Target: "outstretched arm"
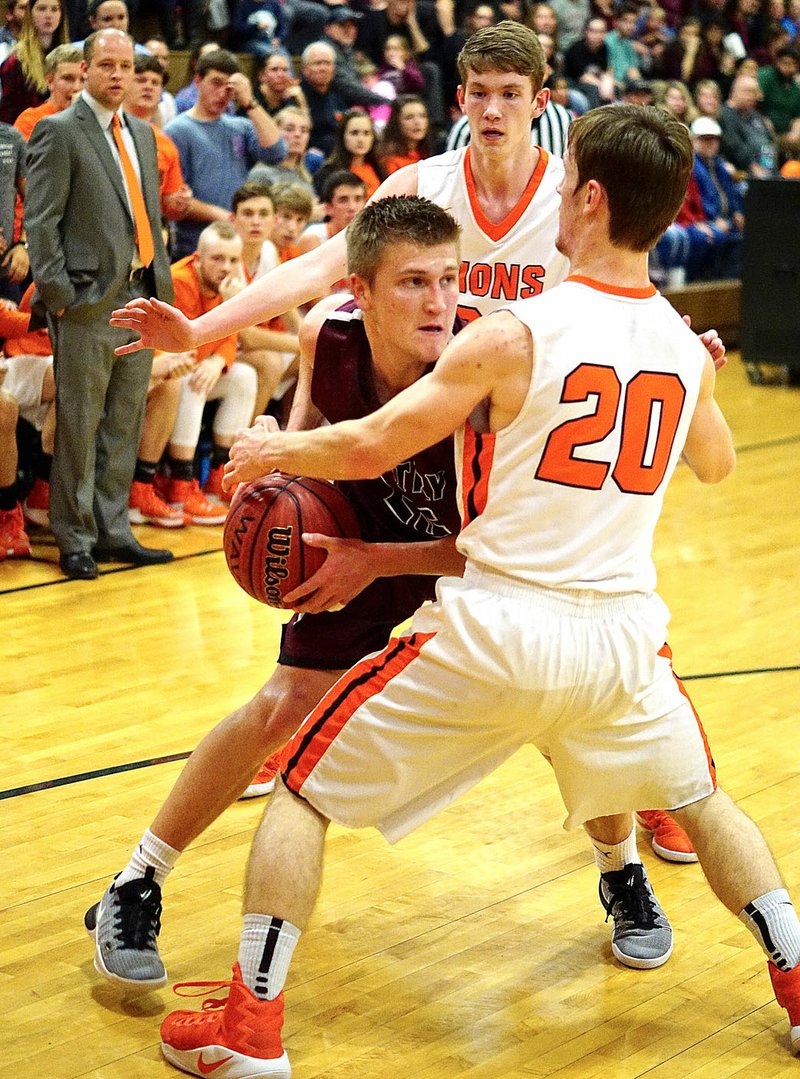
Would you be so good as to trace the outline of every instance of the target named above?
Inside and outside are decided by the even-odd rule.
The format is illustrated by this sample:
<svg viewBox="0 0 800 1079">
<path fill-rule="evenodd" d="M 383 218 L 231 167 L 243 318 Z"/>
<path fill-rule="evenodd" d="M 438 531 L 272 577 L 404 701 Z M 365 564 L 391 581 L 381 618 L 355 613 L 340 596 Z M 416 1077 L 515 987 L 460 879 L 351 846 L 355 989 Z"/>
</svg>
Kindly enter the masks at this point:
<svg viewBox="0 0 800 1079">
<path fill-rule="evenodd" d="M 140 338 L 115 350 L 119 356 L 145 348 L 157 348 L 164 351 L 182 352 L 268 320 L 326 293 L 331 285 L 346 274 L 346 239 L 343 231 L 312 251 L 278 267 L 254 281 L 239 294 L 195 320 L 190 320 L 174 307 L 156 299 L 137 299 L 112 313 L 111 325 L 139 334 Z M 416 166 L 410 166 L 392 175 L 376 192 L 373 199 L 395 195 L 416 194 L 417 184 Z"/>
</svg>

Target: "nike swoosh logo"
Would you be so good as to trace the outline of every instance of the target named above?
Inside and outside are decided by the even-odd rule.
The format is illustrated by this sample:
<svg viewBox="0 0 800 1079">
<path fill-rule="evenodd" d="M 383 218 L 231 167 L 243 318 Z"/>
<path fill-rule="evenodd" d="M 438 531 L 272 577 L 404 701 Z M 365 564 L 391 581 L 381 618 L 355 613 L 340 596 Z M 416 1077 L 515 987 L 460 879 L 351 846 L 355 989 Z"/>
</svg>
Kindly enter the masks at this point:
<svg viewBox="0 0 800 1079">
<path fill-rule="evenodd" d="M 198 1058 L 197 1065 L 201 1075 L 205 1076 L 211 1074 L 224 1064 L 233 1059 L 233 1054 L 219 1061 L 210 1063 L 206 1063 L 203 1058 L 203 1051 L 201 1051 Z"/>
</svg>

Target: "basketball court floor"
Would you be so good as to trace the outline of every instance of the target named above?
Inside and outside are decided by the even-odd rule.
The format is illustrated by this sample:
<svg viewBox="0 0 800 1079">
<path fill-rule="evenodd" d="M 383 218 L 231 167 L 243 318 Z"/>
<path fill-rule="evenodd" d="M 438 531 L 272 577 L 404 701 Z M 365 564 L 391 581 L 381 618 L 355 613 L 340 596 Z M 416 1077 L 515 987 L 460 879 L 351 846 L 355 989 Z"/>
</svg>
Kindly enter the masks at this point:
<svg viewBox="0 0 800 1079">
<path fill-rule="evenodd" d="M 332 830 L 320 903 L 289 972 L 285 1037 L 296 1079 L 635 1079 L 796 1077 L 800 1063 L 789 1055 L 786 1017 L 774 1001 L 761 954 L 745 928 L 713 901 L 699 868 L 659 862 L 640 832 L 640 850 L 676 934 L 674 956 L 658 971 L 631 971 L 614 963 L 597 893 L 597 874 L 584 836 L 561 831 L 563 812 L 549 768 L 527 746 L 499 771 L 429 824 L 392 849 L 376 833 Z M 173 547 L 175 563 L 148 569 L 109 568 L 95 583 L 61 579 L 49 535 L 36 535 L 33 563 L 1 563 L 0 770 L 0 1012 L 3 1018 L 2 1067 L 14 1079 L 159 1079 L 178 1074 L 160 1058 L 158 1024 L 170 1009 L 202 1004 L 173 996 L 171 987 L 136 998 L 121 996 L 97 976 L 81 921 L 149 823 L 191 749 L 207 729 L 261 686 L 273 668 L 282 615 L 257 604 L 234 586 L 225 569 L 220 529 L 139 529 L 142 542 Z M 797 900 L 800 896 L 800 659 L 800 391 L 751 385 L 736 358 L 720 375 L 718 395 L 734 429 L 740 459 L 734 476 L 717 488 L 703 488 L 682 468 L 669 493 L 656 547 L 661 590 L 674 615 L 669 643 L 714 749 L 720 781 L 764 829 Z M 238 944 L 243 871 L 263 801 L 236 804 L 187 852 L 166 884 L 162 949 L 171 982 L 228 978 Z"/>
</svg>

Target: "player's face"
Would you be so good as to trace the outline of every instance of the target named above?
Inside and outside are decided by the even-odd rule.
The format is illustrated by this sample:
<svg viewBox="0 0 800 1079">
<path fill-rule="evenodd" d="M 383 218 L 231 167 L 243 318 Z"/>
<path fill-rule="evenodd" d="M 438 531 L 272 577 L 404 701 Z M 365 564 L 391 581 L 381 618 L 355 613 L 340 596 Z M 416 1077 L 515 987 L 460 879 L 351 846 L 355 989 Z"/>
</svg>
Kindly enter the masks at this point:
<svg viewBox="0 0 800 1079">
<path fill-rule="evenodd" d="M 68 107 L 72 102 L 74 96 L 81 88 L 83 84 L 83 78 L 80 62 L 58 64 L 53 75 L 47 80 L 50 88 L 51 100 L 59 111 Z"/>
<path fill-rule="evenodd" d="M 196 266 L 199 281 L 203 289 L 213 294 L 217 294 L 224 279 L 238 268 L 242 250 L 242 244 L 239 238 L 228 240 L 212 237 L 205 240 L 202 247 L 198 251 Z"/>
<path fill-rule="evenodd" d="M 276 209 L 274 218 L 272 239 L 276 247 L 280 250 L 295 243 L 305 227 L 307 220 L 297 212 L 285 209 Z"/>
<path fill-rule="evenodd" d="M 138 108 L 151 114 L 159 104 L 163 86 L 162 76 L 150 71 L 143 71 L 134 75 L 133 83 L 129 91 L 127 100 L 131 108 Z"/>
<path fill-rule="evenodd" d="M 458 98 L 462 110 L 468 118 L 473 152 L 504 156 L 521 146 L 529 146 L 532 119 L 541 112 L 547 101 L 546 91 L 542 101 L 542 92 L 534 98 L 530 77 L 512 72 L 486 72 L 480 73 L 469 71 L 465 86 L 459 87 Z"/>
<path fill-rule="evenodd" d="M 330 202 L 326 204 L 329 212 L 332 231 L 337 232 L 345 228 L 355 217 L 365 204 L 366 198 L 364 187 L 359 186 L 339 186 L 333 193 Z"/>
<path fill-rule="evenodd" d="M 400 349 L 414 361 L 428 364 L 438 359 L 451 334 L 458 301 L 458 256 L 455 244 L 444 244 L 420 249 L 410 244 L 398 244 L 385 252 L 371 285 L 355 277 L 357 299 L 369 320 L 370 332 L 376 336 L 376 342 L 383 343 L 395 353 Z"/>
<path fill-rule="evenodd" d="M 256 197 L 245 200 L 239 204 L 234 215 L 233 224 L 245 244 L 260 244 L 271 238 L 274 214 L 273 206 L 271 200 L 265 197 Z"/>
<path fill-rule="evenodd" d="M 107 33 L 101 32 L 94 49 L 90 63 L 83 62 L 82 69 L 86 75 L 86 89 L 102 106 L 110 110 L 117 109 L 125 97 L 131 85 L 134 75 L 134 55 L 132 41 L 113 32 Z"/>
</svg>

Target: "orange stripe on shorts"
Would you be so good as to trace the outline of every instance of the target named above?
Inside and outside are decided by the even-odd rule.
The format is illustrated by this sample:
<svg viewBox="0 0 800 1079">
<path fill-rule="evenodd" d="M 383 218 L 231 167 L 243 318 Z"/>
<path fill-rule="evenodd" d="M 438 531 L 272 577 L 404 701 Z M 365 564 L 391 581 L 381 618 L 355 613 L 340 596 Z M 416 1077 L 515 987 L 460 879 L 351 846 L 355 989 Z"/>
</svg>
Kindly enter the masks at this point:
<svg viewBox="0 0 800 1079">
<path fill-rule="evenodd" d="M 681 693 L 689 705 L 696 720 L 703 744 L 707 760 L 710 775 L 714 788 L 717 788 L 716 768 L 706 735 L 698 714 L 682 682 L 675 673 L 672 664 L 672 651 L 666 642 L 660 650 L 658 655 L 668 659 L 673 677 Z"/>
<path fill-rule="evenodd" d="M 337 684 L 325 695 L 281 753 L 282 779 L 289 790 L 299 795 L 304 782 L 351 717 L 359 707 L 382 690 L 418 656 L 421 647 L 435 635 L 415 633 L 405 637 L 391 639 L 382 653 L 360 662 L 354 666 L 344 680 L 344 684 Z"/>
<path fill-rule="evenodd" d="M 484 434 L 477 434 L 468 421 L 465 426 L 462 466 L 462 500 L 463 506 L 462 529 L 484 512 L 488 496 L 488 486 L 495 446 L 495 437 L 494 433 Z"/>
</svg>

